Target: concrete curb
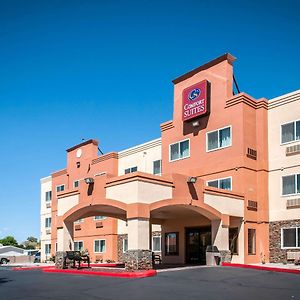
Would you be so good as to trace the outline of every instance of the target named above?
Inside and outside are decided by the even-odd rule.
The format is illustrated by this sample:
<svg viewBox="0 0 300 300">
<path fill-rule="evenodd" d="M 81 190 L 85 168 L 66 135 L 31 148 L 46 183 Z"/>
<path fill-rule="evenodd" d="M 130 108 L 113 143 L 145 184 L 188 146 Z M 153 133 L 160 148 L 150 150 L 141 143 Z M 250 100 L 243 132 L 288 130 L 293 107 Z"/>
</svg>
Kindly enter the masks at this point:
<svg viewBox="0 0 300 300">
<path fill-rule="evenodd" d="M 300 270 L 295 269 L 281 268 L 264 266 L 250 265 L 245 264 L 229 263 L 223 262 L 222 265 L 224 267 L 233 267 L 240 268 L 253 269 L 266 271 L 277 272 L 285 273 L 300 274 Z"/>
</svg>

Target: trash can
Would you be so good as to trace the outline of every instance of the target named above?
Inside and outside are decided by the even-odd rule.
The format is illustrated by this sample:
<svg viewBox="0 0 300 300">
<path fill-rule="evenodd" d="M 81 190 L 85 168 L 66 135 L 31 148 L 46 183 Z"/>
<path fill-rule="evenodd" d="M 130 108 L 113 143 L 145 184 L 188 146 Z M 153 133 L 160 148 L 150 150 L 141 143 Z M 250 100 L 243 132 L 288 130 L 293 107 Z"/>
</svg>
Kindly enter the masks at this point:
<svg viewBox="0 0 300 300">
<path fill-rule="evenodd" d="M 208 245 L 206 249 L 206 265 L 211 266 L 216 266 L 220 264 L 220 258 L 221 260 L 220 253 L 217 247 L 212 245 Z"/>
</svg>

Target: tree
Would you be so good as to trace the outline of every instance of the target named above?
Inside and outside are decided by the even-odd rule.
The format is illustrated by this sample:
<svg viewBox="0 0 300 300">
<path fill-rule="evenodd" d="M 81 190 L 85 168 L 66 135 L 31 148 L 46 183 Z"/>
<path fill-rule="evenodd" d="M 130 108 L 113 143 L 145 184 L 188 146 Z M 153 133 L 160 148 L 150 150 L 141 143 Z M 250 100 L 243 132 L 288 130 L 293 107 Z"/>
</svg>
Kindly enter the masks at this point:
<svg viewBox="0 0 300 300">
<path fill-rule="evenodd" d="M 2 244 L 4 246 L 18 246 L 18 242 L 16 240 L 13 236 L 6 236 L 6 237 L 0 240 L 0 244 Z"/>
<path fill-rule="evenodd" d="M 39 245 L 38 239 L 34 237 L 31 236 L 27 238 L 27 240 L 22 243 L 23 247 L 26 249 L 36 249 Z"/>
</svg>

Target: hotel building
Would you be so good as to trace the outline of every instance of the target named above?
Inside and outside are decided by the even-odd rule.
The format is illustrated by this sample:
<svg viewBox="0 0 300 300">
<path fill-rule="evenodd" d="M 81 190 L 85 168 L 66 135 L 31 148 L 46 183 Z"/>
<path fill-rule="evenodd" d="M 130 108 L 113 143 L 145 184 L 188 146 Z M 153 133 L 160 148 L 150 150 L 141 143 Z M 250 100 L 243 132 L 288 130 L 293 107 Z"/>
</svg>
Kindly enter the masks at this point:
<svg viewBox="0 0 300 300">
<path fill-rule="evenodd" d="M 98 155 L 98 142 L 94 140 L 86 141 L 67 150 L 66 168 L 53 173 L 48 177 L 41 179 L 41 235 L 42 261 L 55 253 L 72 249 L 79 250 L 88 249 L 92 261 L 124 261 L 128 269 L 150 268 L 152 250 L 161 254 L 163 263 L 173 264 L 195 263 L 204 264 L 207 245 L 217 245 L 223 260 L 242 263 L 253 263 L 263 261 L 280 261 L 286 259 L 288 254 L 300 248 L 300 90 L 271 100 L 254 98 L 244 93 L 234 94 L 233 63 L 235 59 L 232 55 L 226 54 L 173 80 L 174 86 L 174 106 L 173 119 L 160 125 L 161 138 L 118 152 Z"/>
</svg>

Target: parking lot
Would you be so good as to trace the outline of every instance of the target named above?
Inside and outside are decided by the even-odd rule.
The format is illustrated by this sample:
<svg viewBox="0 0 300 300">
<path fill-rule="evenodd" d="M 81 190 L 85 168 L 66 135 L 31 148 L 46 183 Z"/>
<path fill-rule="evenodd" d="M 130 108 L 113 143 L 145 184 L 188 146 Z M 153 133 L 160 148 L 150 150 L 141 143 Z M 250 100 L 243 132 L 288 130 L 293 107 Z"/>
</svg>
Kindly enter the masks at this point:
<svg viewBox="0 0 300 300">
<path fill-rule="evenodd" d="M 37 270 L 31 271 L 13 271 L 6 268 L 0 268 L 0 300 L 13 299 L 102 299 L 191 299 L 274 299 L 300 299 L 300 275 L 233 268 L 216 267 L 214 268 L 204 268 L 176 271 L 169 271 L 160 273 L 155 277 L 151 277 L 139 279 L 129 279 L 61 274 L 48 274 Z"/>
</svg>

